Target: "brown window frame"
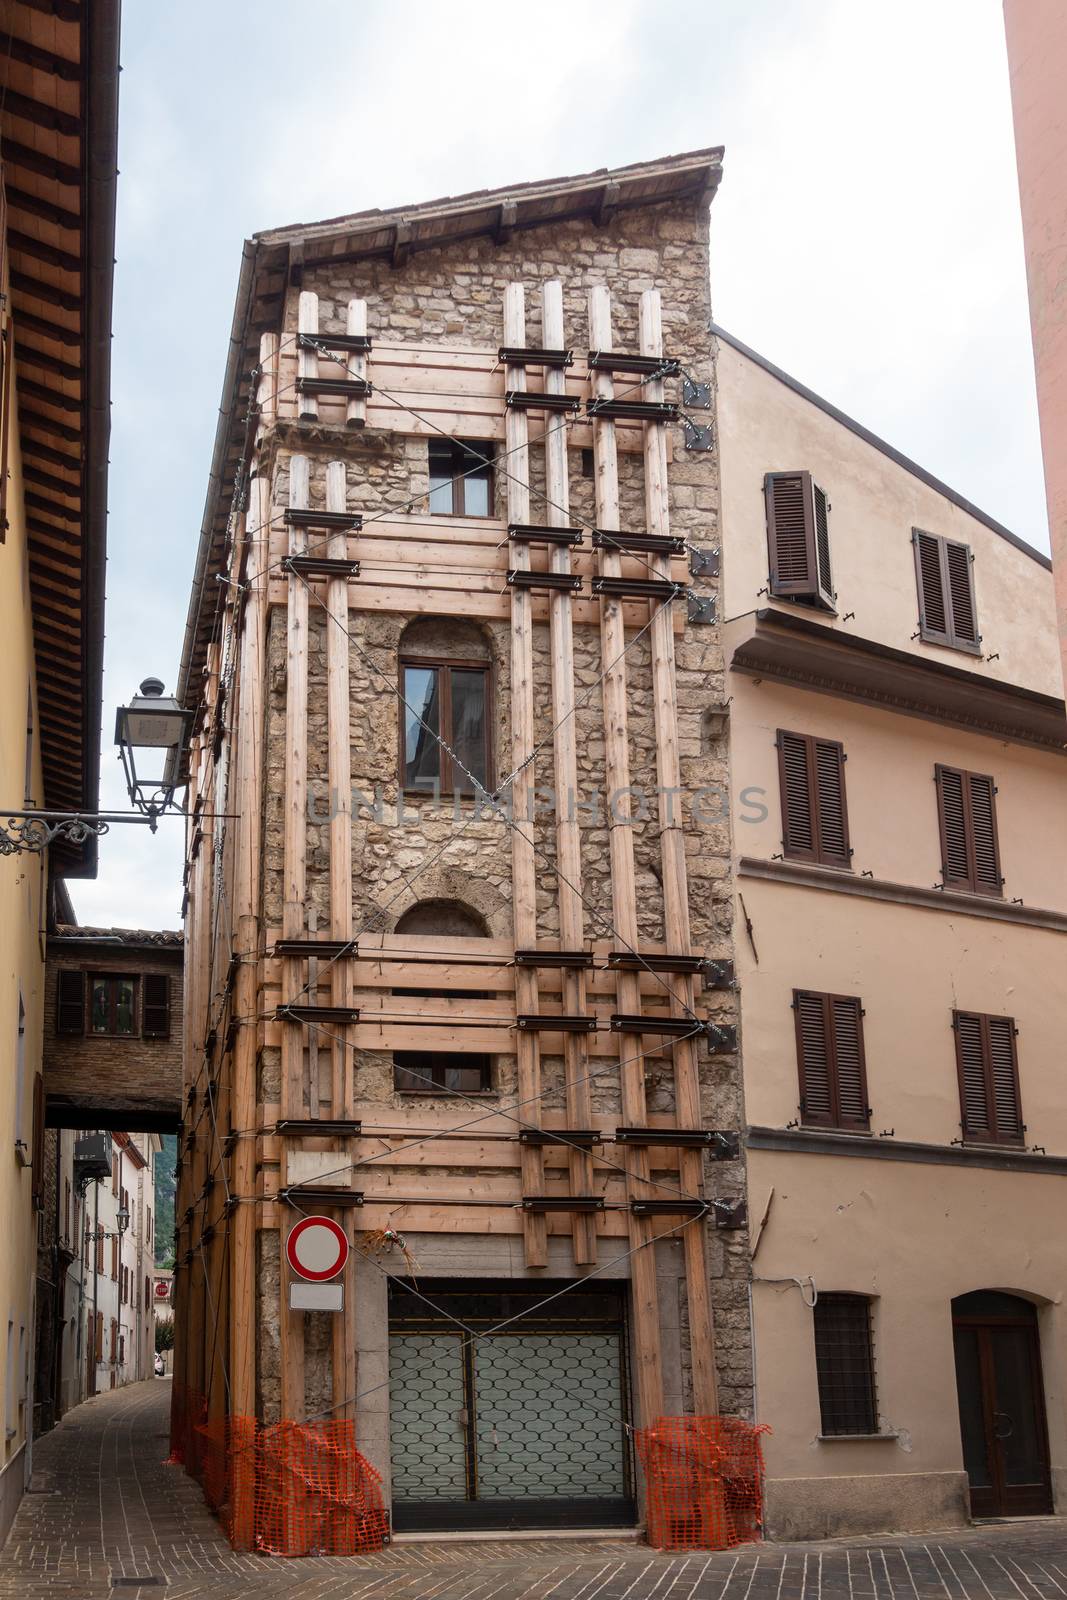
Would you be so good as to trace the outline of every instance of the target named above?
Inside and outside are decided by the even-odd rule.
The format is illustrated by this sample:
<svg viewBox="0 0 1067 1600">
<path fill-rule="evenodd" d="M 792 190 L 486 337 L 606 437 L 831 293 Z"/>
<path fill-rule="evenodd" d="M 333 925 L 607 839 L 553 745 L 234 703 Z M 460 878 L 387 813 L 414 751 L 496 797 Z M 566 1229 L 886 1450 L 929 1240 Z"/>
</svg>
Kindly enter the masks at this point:
<svg viewBox="0 0 1067 1600">
<path fill-rule="evenodd" d="M 486 521 L 494 517 L 496 480 L 495 459 L 495 441 L 486 439 L 431 438 L 428 442 L 427 463 L 430 468 L 435 453 L 442 456 L 448 453 L 452 492 L 452 506 L 446 511 L 434 508 L 432 504 L 432 490 L 427 502 L 429 515 L 443 517 L 471 517 Z M 473 475 L 470 460 L 471 455 L 481 457 L 486 464 L 487 500 L 488 509 L 485 513 L 468 511 L 466 507 L 465 483 L 467 475 Z"/>
<path fill-rule="evenodd" d="M 404 795 L 417 800 L 458 794 L 461 799 L 476 799 L 475 792 L 466 788 L 456 791 L 453 780 L 452 760 L 447 751 L 439 746 L 440 780 L 436 788 L 427 790 L 411 786 L 407 783 L 407 764 L 405 743 L 406 673 L 409 668 L 445 671 L 448 675 L 444 681 L 445 692 L 440 696 L 440 717 L 439 738 L 447 745 L 452 746 L 452 689 L 451 670 L 478 671 L 485 676 L 485 741 L 486 791 L 492 794 L 494 783 L 493 719 L 495 703 L 495 675 L 492 662 L 486 660 L 414 655 L 402 655 L 399 660 L 400 680 L 398 739 L 400 783 Z"/>
<path fill-rule="evenodd" d="M 982 654 L 982 636 L 979 628 L 974 581 L 974 556 L 971 547 L 961 542 L 913 526 L 912 536 L 919 610 L 919 635 L 921 640 L 974 655 Z M 949 546 L 961 550 L 965 554 L 970 606 L 974 637 L 970 638 L 958 629 L 949 564 Z M 944 630 L 931 625 L 928 619 L 931 598 L 928 594 L 922 559 L 922 540 L 936 543 L 941 602 L 945 621 Z"/>
<path fill-rule="evenodd" d="M 837 596 L 833 584 L 833 566 L 829 527 L 830 500 L 828 494 L 814 479 L 810 471 L 769 471 L 764 477 L 769 573 L 768 586 L 771 596 L 809 603 L 822 610 L 835 614 Z M 779 516 L 778 486 L 796 482 L 801 498 L 801 521 L 805 570 L 803 576 L 786 576 L 782 570 Z M 820 525 L 820 501 L 822 518 Z"/>
<path fill-rule="evenodd" d="M 87 1036 L 93 1038 L 105 1038 L 125 1040 L 135 1040 L 142 1036 L 139 1027 L 139 1017 L 141 986 L 139 975 L 130 972 L 116 973 L 95 971 L 88 974 L 86 1001 L 87 1005 Z M 131 983 L 133 989 L 131 1011 L 132 1028 L 130 1032 L 119 1032 L 115 1026 L 116 1018 L 118 985 L 125 982 Z M 105 1030 L 94 1029 L 92 1012 L 94 987 L 101 982 L 108 984 L 108 1005 L 109 1027 Z"/>
<path fill-rule="evenodd" d="M 850 871 L 853 852 L 850 842 L 844 769 L 847 758 L 842 742 L 779 728 L 776 734 L 779 774 L 783 854 L 789 858 Z M 806 768 L 812 847 L 798 845 L 791 835 L 787 780 L 786 743 L 789 739 L 804 743 L 806 754 Z M 826 846 L 820 801 L 818 751 L 820 746 L 837 754 L 844 855 Z"/>
<path fill-rule="evenodd" d="M 1017 1038 L 1018 1030 L 1013 1017 L 956 1009 L 952 1013 L 961 1119 L 960 1125 L 965 1144 L 994 1144 L 1024 1149 L 1027 1129 L 1023 1118 L 1018 1061 Z M 990 1125 L 982 1129 L 968 1126 L 963 1049 L 960 1022 L 964 1018 L 977 1022 L 980 1028 L 982 1065 L 986 1103 Z M 997 1087 L 993 1074 L 993 1057 L 991 1023 L 1006 1024 L 1010 1044 L 1015 1116 L 1018 1122 L 1018 1130 L 1003 1130 L 999 1128 Z"/>
<path fill-rule="evenodd" d="M 937 796 L 939 837 L 942 859 L 942 876 L 945 888 L 994 898 L 1003 898 L 1004 881 L 999 844 L 999 835 L 996 810 L 997 785 L 993 776 L 937 762 L 935 766 L 935 784 Z M 988 785 L 992 834 L 991 843 L 995 861 L 997 881 L 996 886 L 980 881 L 973 818 L 973 787 L 975 783 Z M 963 813 L 964 847 L 968 870 L 963 876 L 950 871 L 944 778 L 947 773 L 960 778 Z"/>
<path fill-rule="evenodd" d="M 793 1000 L 801 1121 L 802 1126 L 854 1134 L 869 1134 L 871 1111 L 867 1078 L 863 1021 L 865 1011 L 860 997 L 797 988 L 793 990 Z M 826 1056 L 830 1111 L 826 1116 L 812 1113 L 808 1104 L 806 1055 L 801 1003 L 805 1000 L 818 1000 L 822 1004 L 824 1046 Z M 864 1111 L 861 1117 L 849 1118 L 842 1112 L 840 1074 L 838 1069 L 834 1011 L 837 1006 L 846 1006 L 855 1010 L 859 1079 Z"/>
<path fill-rule="evenodd" d="M 871 1296 L 848 1292 L 820 1291 L 813 1309 L 813 1334 L 820 1413 L 820 1434 L 827 1438 L 873 1436 L 879 1431 Z M 837 1326 L 830 1325 L 830 1318 L 837 1314 Z"/>
</svg>

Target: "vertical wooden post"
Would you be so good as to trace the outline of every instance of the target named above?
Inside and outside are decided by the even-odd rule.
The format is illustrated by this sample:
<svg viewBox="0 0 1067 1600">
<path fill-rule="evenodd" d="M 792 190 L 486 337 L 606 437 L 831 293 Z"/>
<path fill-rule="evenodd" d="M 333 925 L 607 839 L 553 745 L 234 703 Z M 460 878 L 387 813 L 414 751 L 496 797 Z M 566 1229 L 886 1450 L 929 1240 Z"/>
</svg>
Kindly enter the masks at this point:
<svg viewBox="0 0 1067 1600">
<path fill-rule="evenodd" d="M 278 335 L 272 331 L 261 334 L 259 357 L 259 378 L 256 397 L 259 413 L 260 428 L 270 427 L 276 419 L 277 409 L 277 375 L 279 348 Z"/>
<path fill-rule="evenodd" d="M 353 930 L 352 876 L 349 594 L 347 577 L 330 577 L 327 590 L 328 778 L 330 813 L 330 875 L 331 939 L 350 940 Z M 337 1418 L 353 1417 L 356 1376 L 354 1284 L 354 1257 L 351 1253 L 343 1278 L 344 1313 L 333 1318 L 332 1370 L 333 1398 Z M 343 1025 L 336 1028 L 338 1042 L 334 1045 L 331 1102 L 331 1114 L 335 1119 L 351 1118 L 354 1108 L 354 1068 L 350 1066 L 349 1029 Z M 326 509 L 330 513 L 347 512 L 346 464 L 338 459 L 327 466 Z M 347 956 L 333 962 L 331 1003 L 351 1008 L 353 1002 L 352 963 Z M 342 560 L 348 556 L 348 534 L 336 529 L 329 536 L 328 558 Z M 354 1156 L 354 1140 L 342 1140 L 338 1165 Z M 335 1219 L 352 1235 L 352 1212 L 341 1211 Z M 362 306 L 364 329 L 366 308 L 363 302 L 352 301 L 349 308 L 350 332 L 353 307 Z"/>
<path fill-rule="evenodd" d="M 577 813 L 577 737 L 574 713 L 574 669 L 572 595 L 564 592 L 552 592 L 549 600 L 556 830 L 561 947 L 566 950 L 581 949 L 584 938 L 580 837 Z M 547 413 L 545 439 L 547 523 L 564 528 L 569 521 L 568 421 L 561 415 Z M 590 1128 L 592 1108 L 587 1039 L 582 1034 L 563 1035 L 568 1126 L 574 1129 Z M 551 279 L 542 289 L 542 335 L 545 348 L 564 348 L 563 282 Z M 575 1263 L 583 1266 L 597 1261 L 596 1217 L 578 1213 L 572 1218 L 572 1238 Z M 585 972 L 566 968 L 562 975 L 562 1009 L 564 1014 L 585 1015 L 587 1001 Z M 593 1162 L 590 1153 L 573 1149 L 568 1155 L 572 1194 L 592 1194 Z M 568 546 L 551 546 L 550 571 L 569 575 L 572 567 Z M 565 372 L 560 368 L 547 368 L 545 382 L 547 393 L 566 393 Z"/>
<path fill-rule="evenodd" d="M 315 292 L 300 291 L 298 303 L 298 334 L 319 335 L 318 297 Z M 319 356 L 317 350 L 302 347 L 298 339 L 297 362 L 297 378 L 317 379 L 319 374 Z M 317 419 L 319 414 L 317 396 L 309 394 L 297 394 L 297 415 L 302 419 L 310 420 Z"/>
<path fill-rule="evenodd" d="M 308 591 L 304 579 L 291 573 L 288 581 L 283 886 L 283 935 L 293 940 L 306 934 L 308 623 Z M 282 1419 L 302 1420 L 304 1413 L 303 1313 L 289 1311 L 288 1278 L 283 1245 L 292 1217 L 284 1206 L 279 1209 L 281 1372 Z M 285 1021 L 282 1030 L 281 1102 L 283 1118 L 298 1118 L 311 1113 L 304 1110 L 304 1025 Z M 306 456 L 294 455 L 290 458 L 289 508 L 301 510 L 309 507 L 309 462 Z M 300 962 L 287 957 L 282 964 L 283 1000 L 294 999 L 300 990 Z M 307 553 L 307 529 L 296 525 L 290 528 L 289 551 L 294 555 Z M 286 1145 L 282 1142 L 280 1186 L 288 1182 Z"/>
<path fill-rule="evenodd" d="M 233 1169 L 233 1193 L 238 1202 L 231 1221 L 230 1282 L 230 1339 L 231 1405 L 235 1417 L 255 1417 L 256 1316 L 256 1234 L 255 1175 L 256 1071 L 259 999 L 261 826 L 265 684 L 265 656 L 266 546 L 269 524 L 269 485 L 262 476 L 252 477 L 247 518 L 248 551 L 245 578 L 248 588 L 240 653 L 236 740 L 235 824 L 237 835 L 234 888 L 237 967 L 233 1004 L 239 1023 L 234 1049 L 232 1119 L 237 1136 Z M 253 1476 L 246 1466 L 234 1473 L 231 1484 L 234 1544 L 243 1550 L 252 1548 L 254 1532 Z"/>
<path fill-rule="evenodd" d="M 665 937 L 668 953 L 689 954 L 691 937 L 680 786 L 676 677 L 672 608 L 670 604 L 655 606 L 651 624 L 652 662 Z M 703 1222 L 696 1222 L 683 1231 L 695 1413 L 714 1414 L 717 1409 L 715 1341 Z M 670 534 L 665 427 L 660 423 L 644 423 L 645 502 L 648 532 Z M 673 1050 L 677 1123 L 682 1127 L 698 1128 L 701 1124 L 697 1039 L 676 1039 Z M 640 304 L 640 347 L 642 356 L 663 356 L 660 291 L 643 292 Z M 694 985 L 691 977 L 675 974 L 668 978 L 673 1016 L 694 1015 Z M 680 1155 L 681 1186 L 693 1196 L 702 1193 L 703 1159 L 699 1150 L 681 1150 Z M 651 561 L 655 578 L 671 580 L 671 556 L 655 555 Z M 649 401 L 663 400 L 662 379 L 647 385 Z"/>
<path fill-rule="evenodd" d="M 513 809 L 512 848 L 512 890 L 515 948 L 535 948 L 537 934 L 533 799 L 534 793 L 534 719 L 532 598 L 528 591 L 515 587 L 511 594 L 511 746 L 512 770 L 518 773 L 510 789 Z M 506 449 L 508 456 L 507 502 L 509 523 L 529 523 L 528 418 L 520 408 L 506 409 Z M 541 1121 L 540 1047 L 536 1033 L 516 1030 L 518 1095 L 524 1120 L 538 1126 Z M 510 282 L 504 297 L 504 344 L 515 348 L 526 345 L 524 285 Z M 547 1266 L 547 1223 L 544 1214 L 523 1214 L 526 1266 Z M 520 1158 L 523 1196 L 542 1196 L 545 1184 L 543 1151 L 523 1144 Z M 517 1013 L 533 1013 L 538 1009 L 537 970 L 518 966 L 515 980 Z M 510 364 L 506 369 L 506 390 L 526 388 L 525 367 Z M 512 551 L 516 569 L 529 567 L 528 549 L 519 543 Z"/>
<path fill-rule="evenodd" d="M 347 335 L 352 336 L 365 336 L 367 331 L 367 305 L 365 300 L 354 298 L 349 300 L 347 310 Z M 348 399 L 346 418 L 346 426 L 353 428 L 364 426 L 366 421 L 366 398 L 353 396 Z M 358 352 L 349 352 L 346 365 L 348 379 L 354 380 L 366 379 L 367 361 L 365 354 Z"/>
<path fill-rule="evenodd" d="M 639 948 L 633 841 L 630 830 L 627 680 L 622 602 L 608 597 L 601 600 L 601 641 L 604 672 L 602 684 L 613 922 L 624 948 Z M 631 1269 L 638 1403 L 641 1424 L 652 1423 L 663 1411 L 661 1342 L 654 1248 L 649 1220 L 630 1214 Z M 614 421 L 594 417 L 593 428 L 597 527 L 608 531 L 620 529 L 617 447 Z M 641 1035 L 620 1034 L 621 1094 L 624 1121 L 630 1126 L 645 1126 L 647 1115 Z M 610 293 L 604 285 L 589 290 L 590 349 L 612 349 Z M 648 1152 L 643 1149 L 626 1147 L 627 1191 L 630 1200 L 650 1197 Z M 622 1014 L 638 1014 L 642 1008 L 638 973 L 620 971 L 617 978 L 617 1004 Z M 607 577 L 622 576 L 619 552 L 606 547 L 600 551 L 600 575 Z M 610 373 L 597 372 L 593 389 L 596 398 L 610 398 L 614 391 Z"/>
</svg>

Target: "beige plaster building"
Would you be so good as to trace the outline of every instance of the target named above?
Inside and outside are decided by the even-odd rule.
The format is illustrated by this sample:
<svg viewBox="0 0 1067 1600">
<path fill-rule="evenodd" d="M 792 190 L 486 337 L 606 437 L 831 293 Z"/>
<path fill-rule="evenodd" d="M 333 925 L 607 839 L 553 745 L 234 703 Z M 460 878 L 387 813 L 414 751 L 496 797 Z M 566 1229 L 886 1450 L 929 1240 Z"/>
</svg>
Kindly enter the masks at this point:
<svg viewBox="0 0 1067 1600">
<path fill-rule="evenodd" d="M 750 1199 L 756 1415 L 774 1429 L 766 1442 L 768 1531 L 781 1537 L 944 1527 L 977 1515 L 1062 1511 L 1067 1481 L 1063 1212 L 1067 1154 L 1067 1110 L 1062 1085 L 1067 1003 L 1062 977 L 1067 919 L 1065 732 L 1050 563 L 949 489 L 719 329 L 717 379 L 737 931 Z"/>
</svg>

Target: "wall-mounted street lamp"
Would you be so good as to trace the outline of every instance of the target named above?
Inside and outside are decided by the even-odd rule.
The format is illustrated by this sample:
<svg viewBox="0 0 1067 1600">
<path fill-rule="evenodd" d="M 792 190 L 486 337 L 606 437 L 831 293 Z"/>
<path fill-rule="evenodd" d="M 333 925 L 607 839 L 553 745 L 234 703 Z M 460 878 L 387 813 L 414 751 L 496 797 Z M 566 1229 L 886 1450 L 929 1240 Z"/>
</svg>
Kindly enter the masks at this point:
<svg viewBox="0 0 1067 1600">
<path fill-rule="evenodd" d="M 121 1238 L 128 1229 L 130 1222 L 130 1211 L 127 1205 L 122 1204 L 117 1210 L 116 1217 L 118 1232 Z"/>
<path fill-rule="evenodd" d="M 176 698 L 164 696 L 164 684 L 159 678 L 144 679 L 129 705 L 117 710 L 115 740 L 119 749 L 131 804 L 147 818 L 150 828 L 155 831 L 157 817 L 173 804 L 179 754 L 194 713 L 182 709 Z M 143 769 L 147 764 L 154 769 L 161 762 L 160 775 L 147 775 Z M 138 771 L 137 752 L 141 752 L 140 759 L 142 771 Z"/>
<path fill-rule="evenodd" d="M 90 838 L 106 835 L 112 823 L 146 823 L 154 833 L 159 817 L 173 808 L 181 750 L 195 713 L 184 710 L 174 698 L 165 696 L 160 679 L 146 678 L 129 705 L 117 709 L 115 736 L 124 770 L 128 794 L 135 810 L 128 813 L 82 813 L 0 807 L 0 856 L 42 852 L 58 839 L 78 846 Z M 163 763 L 159 777 L 137 771 L 138 750 L 142 767 Z"/>
</svg>

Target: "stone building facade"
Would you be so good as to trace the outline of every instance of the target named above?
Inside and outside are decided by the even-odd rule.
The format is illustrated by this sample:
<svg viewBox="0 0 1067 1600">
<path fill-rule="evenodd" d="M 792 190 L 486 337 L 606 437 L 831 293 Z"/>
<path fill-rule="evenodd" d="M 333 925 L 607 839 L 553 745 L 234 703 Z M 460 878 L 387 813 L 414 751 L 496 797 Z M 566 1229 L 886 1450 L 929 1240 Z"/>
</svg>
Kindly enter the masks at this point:
<svg viewBox="0 0 1067 1600">
<path fill-rule="evenodd" d="M 716 611 L 719 536 L 706 218 L 721 153 L 711 153 L 259 236 L 246 250 L 224 406 L 193 592 L 179 694 L 199 714 L 191 745 L 184 1133 L 177 1214 L 175 1391 L 212 1419 L 231 1409 L 261 1425 L 350 1418 L 400 1527 L 545 1526 L 633 1520 L 641 1497 L 629 1429 L 690 1412 L 749 1417 L 752 1395 L 730 882 L 723 660 Z M 293 1226 L 309 1213 L 332 1216 L 353 1248 L 333 1310 L 315 1310 L 286 1258 Z M 254 1541 L 251 1511 L 236 1506 L 235 1538 Z M 212 1337 L 210 1307 L 220 1309 L 229 1342 Z"/>
</svg>

